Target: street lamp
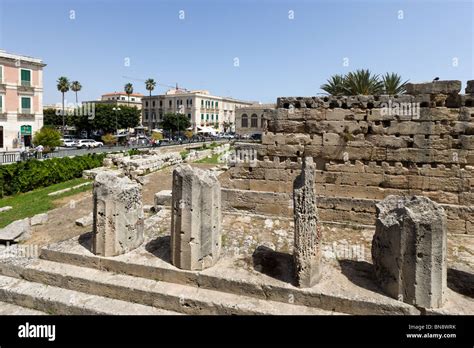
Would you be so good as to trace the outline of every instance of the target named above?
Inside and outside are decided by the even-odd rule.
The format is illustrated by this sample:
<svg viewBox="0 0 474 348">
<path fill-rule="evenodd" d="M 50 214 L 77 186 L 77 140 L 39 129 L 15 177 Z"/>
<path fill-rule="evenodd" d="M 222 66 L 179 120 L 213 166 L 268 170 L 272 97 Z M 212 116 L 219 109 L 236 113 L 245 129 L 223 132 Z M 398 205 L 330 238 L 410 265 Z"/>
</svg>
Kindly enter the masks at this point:
<svg viewBox="0 0 474 348">
<path fill-rule="evenodd" d="M 121 111 L 120 107 L 113 107 L 113 110 L 115 114 L 116 122 L 116 129 L 117 145 L 118 143 L 118 116 L 117 111 Z"/>
</svg>

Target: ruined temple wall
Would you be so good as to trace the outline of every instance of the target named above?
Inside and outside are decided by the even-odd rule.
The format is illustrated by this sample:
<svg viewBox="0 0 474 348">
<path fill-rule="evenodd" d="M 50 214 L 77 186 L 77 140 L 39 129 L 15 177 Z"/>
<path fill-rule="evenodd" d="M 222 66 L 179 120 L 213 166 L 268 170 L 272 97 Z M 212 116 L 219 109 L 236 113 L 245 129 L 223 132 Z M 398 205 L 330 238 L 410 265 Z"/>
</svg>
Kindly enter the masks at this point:
<svg viewBox="0 0 474 348">
<path fill-rule="evenodd" d="M 300 156 L 312 156 L 317 165 L 316 187 L 321 218 L 328 221 L 347 221 L 372 225 L 375 220 L 375 203 L 389 195 L 423 195 L 443 205 L 448 215 L 449 232 L 474 234 L 474 107 L 456 107 L 436 106 L 437 101 L 428 96 L 425 107 L 409 110 L 405 107 L 396 109 L 397 100 L 403 103 L 413 103 L 422 97 L 403 96 L 397 99 L 384 100 L 385 105 L 374 97 L 364 97 L 363 103 L 356 97 L 346 97 L 327 102 L 318 98 L 286 98 L 278 98 L 278 109 L 266 111 L 267 131 L 263 136 L 261 144 L 238 145 L 238 149 L 250 148 L 256 150 L 258 161 L 254 163 L 237 163 L 230 169 L 230 179 L 225 186 L 229 189 L 245 191 L 246 201 L 256 201 L 250 210 L 260 214 L 271 211 L 278 215 L 291 214 L 291 208 L 283 203 L 277 208 L 271 208 L 271 204 L 257 203 L 259 192 L 280 193 L 280 200 L 291 199 L 291 186 L 301 167 Z M 236 206 L 242 203 L 242 197 L 232 194 L 227 205 Z M 442 105 L 447 105 L 450 98 L 467 104 L 465 96 L 447 96 Z M 350 98 L 354 104 L 347 104 Z"/>
</svg>

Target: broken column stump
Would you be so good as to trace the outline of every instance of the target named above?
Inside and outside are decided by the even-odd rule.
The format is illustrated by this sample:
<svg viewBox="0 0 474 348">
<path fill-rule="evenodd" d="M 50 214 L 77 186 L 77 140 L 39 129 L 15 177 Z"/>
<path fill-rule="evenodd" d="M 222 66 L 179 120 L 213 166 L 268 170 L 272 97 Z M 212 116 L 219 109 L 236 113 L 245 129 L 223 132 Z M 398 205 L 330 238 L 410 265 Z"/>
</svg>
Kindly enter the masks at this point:
<svg viewBox="0 0 474 348">
<path fill-rule="evenodd" d="M 294 213 L 294 223 L 295 227 L 294 236 L 294 259 L 296 282 L 299 287 L 313 287 L 321 278 L 321 249 L 322 237 L 316 203 L 316 197 L 314 189 L 316 166 L 310 156 L 303 160 L 302 171 L 300 175 L 295 179 L 293 191 Z"/>
<path fill-rule="evenodd" d="M 176 267 L 187 270 L 202 270 L 215 264 L 218 260 L 221 248 L 221 193 L 220 184 L 216 176 L 213 172 L 203 170 L 186 165 L 176 167 L 173 173 L 172 208 L 171 231 L 171 261 Z"/>
<path fill-rule="evenodd" d="M 127 177 L 120 177 L 117 173 L 101 172 L 95 178 L 93 189 L 93 228 L 92 251 L 94 254 L 104 256 L 114 256 L 123 254 L 136 248 L 143 243 L 144 235 L 144 218 L 142 202 L 141 186 Z"/>
<path fill-rule="evenodd" d="M 419 196 L 404 197 L 398 196 L 389 196 L 376 205 L 377 212 L 376 229 L 372 244 L 372 257 L 376 276 L 383 290 L 390 296 L 410 304 L 425 308 L 437 308 L 442 306 L 447 283 L 446 255 L 447 249 L 447 229 L 446 215 L 443 208 L 438 204 L 425 197 Z"/>
</svg>

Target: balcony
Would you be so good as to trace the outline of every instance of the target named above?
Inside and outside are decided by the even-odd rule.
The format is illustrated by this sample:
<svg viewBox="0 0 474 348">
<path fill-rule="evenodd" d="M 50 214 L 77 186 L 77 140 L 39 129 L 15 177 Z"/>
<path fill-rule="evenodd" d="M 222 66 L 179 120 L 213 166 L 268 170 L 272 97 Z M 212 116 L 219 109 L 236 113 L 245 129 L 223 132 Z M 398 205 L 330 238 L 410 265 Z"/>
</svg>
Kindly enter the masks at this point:
<svg viewBox="0 0 474 348">
<path fill-rule="evenodd" d="M 3 80 L 4 79 L 0 79 L 0 91 L 5 92 L 6 90 L 6 85 Z"/>
<path fill-rule="evenodd" d="M 20 86 L 18 86 L 18 91 L 25 92 L 34 92 L 34 88 L 31 83 L 31 81 L 22 80 Z"/>
</svg>

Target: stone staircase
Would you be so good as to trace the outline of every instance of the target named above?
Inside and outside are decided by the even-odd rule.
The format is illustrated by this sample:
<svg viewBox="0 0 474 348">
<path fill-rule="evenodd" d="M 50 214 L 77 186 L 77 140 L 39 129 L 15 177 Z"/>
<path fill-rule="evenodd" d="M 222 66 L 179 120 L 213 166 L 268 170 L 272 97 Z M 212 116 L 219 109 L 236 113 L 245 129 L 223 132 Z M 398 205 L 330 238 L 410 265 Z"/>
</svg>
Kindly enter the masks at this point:
<svg viewBox="0 0 474 348">
<path fill-rule="evenodd" d="M 102 270 L 44 259 L 54 254 L 43 253 L 41 259 L 17 259 L 3 260 L 0 265 L 0 299 L 5 305 L 0 304 L 0 314 L 39 314 L 84 315 L 98 314 L 113 315 L 175 315 L 179 314 L 256 315 L 321 315 L 342 314 L 323 309 L 269 300 L 238 294 L 202 288 L 193 284 L 182 284 L 116 273 L 111 270 Z M 69 255 L 69 261 L 74 263 L 74 258 Z"/>
</svg>

